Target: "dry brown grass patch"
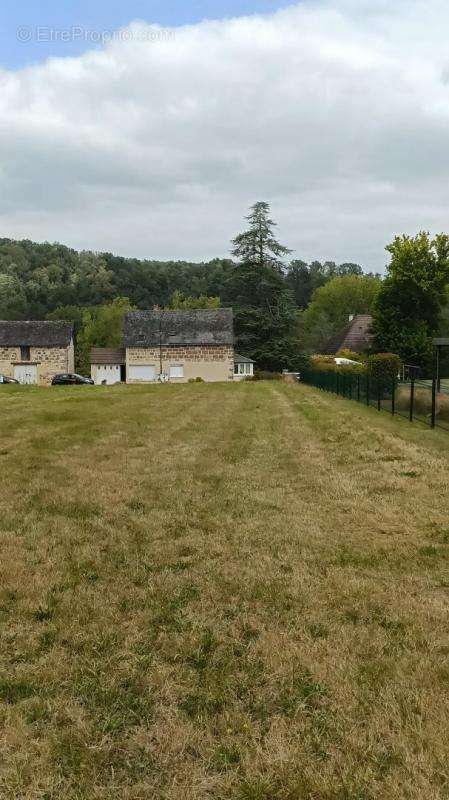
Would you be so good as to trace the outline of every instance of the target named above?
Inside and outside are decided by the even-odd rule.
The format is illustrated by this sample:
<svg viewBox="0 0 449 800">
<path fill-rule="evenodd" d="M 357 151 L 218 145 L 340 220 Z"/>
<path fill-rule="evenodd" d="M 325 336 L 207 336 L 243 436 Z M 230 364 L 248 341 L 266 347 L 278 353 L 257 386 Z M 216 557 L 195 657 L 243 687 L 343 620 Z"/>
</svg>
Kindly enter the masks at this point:
<svg viewBox="0 0 449 800">
<path fill-rule="evenodd" d="M 447 629 L 449 557 L 447 437 L 300 386 L 245 382 L 237 386 L 213 385 L 50 390 L 14 389 L 0 394 L 0 422 L 3 448 L 0 501 L 0 717 L 1 733 L 0 796 L 13 800 L 149 800 L 354 800 L 446 798 L 449 791 L 446 736 L 448 717 Z"/>
</svg>

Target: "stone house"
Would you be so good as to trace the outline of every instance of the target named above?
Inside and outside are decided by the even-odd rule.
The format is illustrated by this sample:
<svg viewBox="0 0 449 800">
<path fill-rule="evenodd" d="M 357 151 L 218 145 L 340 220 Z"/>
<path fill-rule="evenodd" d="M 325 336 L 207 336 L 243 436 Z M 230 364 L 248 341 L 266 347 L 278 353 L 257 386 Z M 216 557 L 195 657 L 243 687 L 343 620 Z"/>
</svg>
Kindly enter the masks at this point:
<svg viewBox="0 0 449 800">
<path fill-rule="evenodd" d="M 0 321 L 0 373 L 17 379 L 20 383 L 45 385 L 49 384 L 56 373 L 74 373 L 73 323 L 61 321 Z"/>
<path fill-rule="evenodd" d="M 159 380 L 180 383 L 186 382 L 190 379 L 201 378 L 206 382 L 225 381 L 232 381 L 234 376 L 233 318 L 232 309 L 222 308 L 209 310 L 137 311 L 126 314 L 124 322 L 124 345 L 126 352 L 126 383 L 147 383 Z"/>
</svg>

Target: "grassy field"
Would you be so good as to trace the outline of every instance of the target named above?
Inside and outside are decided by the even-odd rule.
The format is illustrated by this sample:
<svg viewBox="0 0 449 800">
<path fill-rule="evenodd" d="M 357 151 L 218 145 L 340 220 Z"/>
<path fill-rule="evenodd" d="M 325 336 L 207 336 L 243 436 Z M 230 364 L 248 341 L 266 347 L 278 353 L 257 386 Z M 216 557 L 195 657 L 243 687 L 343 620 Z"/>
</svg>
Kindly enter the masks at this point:
<svg viewBox="0 0 449 800">
<path fill-rule="evenodd" d="M 448 726 L 449 654 L 449 437 L 303 386 L 268 384 L 46 388 L 2 387 L 0 396 L 0 798 L 10 800 L 354 800 L 449 798 Z"/>
</svg>

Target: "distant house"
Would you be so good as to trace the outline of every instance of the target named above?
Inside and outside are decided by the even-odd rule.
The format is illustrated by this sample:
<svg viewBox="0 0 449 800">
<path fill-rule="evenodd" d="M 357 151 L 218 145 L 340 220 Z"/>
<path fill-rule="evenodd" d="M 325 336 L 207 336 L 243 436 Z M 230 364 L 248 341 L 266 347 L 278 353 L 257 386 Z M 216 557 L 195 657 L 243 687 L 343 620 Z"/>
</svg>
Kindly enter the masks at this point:
<svg viewBox="0 0 449 800">
<path fill-rule="evenodd" d="M 0 373 L 13 377 L 23 384 L 35 384 L 44 385 L 49 384 L 56 373 L 74 373 L 73 323 L 61 321 L 0 321 Z"/>
<path fill-rule="evenodd" d="M 372 315 L 357 315 L 349 319 L 347 325 L 330 339 L 323 349 L 326 354 L 334 354 L 343 349 L 347 349 L 357 353 L 361 353 L 365 351 L 370 347 L 373 337 L 371 333 Z"/>
<path fill-rule="evenodd" d="M 242 380 L 248 377 L 252 377 L 254 373 L 254 366 L 255 362 L 247 357 L 236 354 L 234 356 L 234 380 Z"/>
<path fill-rule="evenodd" d="M 234 376 L 233 318 L 232 309 L 222 308 L 207 310 L 139 311 L 126 313 L 124 324 L 124 345 L 126 353 L 126 383 L 151 383 L 159 380 L 180 383 L 199 377 L 208 382 L 221 381 L 232 381 Z"/>
<path fill-rule="evenodd" d="M 126 381 L 126 353 L 125 348 L 93 348 L 90 353 L 91 371 L 91 376 L 95 384 L 101 385 L 102 384 L 110 385 Z"/>
</svg>

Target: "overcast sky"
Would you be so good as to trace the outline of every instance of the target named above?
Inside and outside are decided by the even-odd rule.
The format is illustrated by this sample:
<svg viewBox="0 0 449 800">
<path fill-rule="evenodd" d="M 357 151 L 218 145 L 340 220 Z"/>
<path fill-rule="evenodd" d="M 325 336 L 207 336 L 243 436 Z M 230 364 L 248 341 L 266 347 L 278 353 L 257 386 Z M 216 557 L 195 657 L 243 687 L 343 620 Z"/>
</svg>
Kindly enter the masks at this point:
<svg viewBox="0 0 449 800">
<path fill-rule="evenodd" d="M 39 42 L 35 19 L 22 19 L 25 32 L 0 69 L 0 236 L 62 242 L 72 246 L 147 258 L 203 260 L 229 254 L 229 239 L 243 228 L 242 217 L 256 200 L 270 201 L 281 241 L 294 250 L 294 258 L 360 262 L 366 269 L 382 270 L 387 260 L 384 246 L 397 233 L 448 230 L 449 126 L 449 2 L 442 0 L 312 0 L 278 10 L 277 2 L 255 3 L 214 3 L 219 19 L 184 25 L 184 17 L 174 14 L 156 17 L 162 27 L 132 21 L 104 47 L 94 40 L 95 31 L 112 30 L 117 17 L 98 21 L 83 34 L 80 22 L 76 42 Z M 229 14 L 269 8 L 272 13 L 224 18 Z M 48 12 L 42 25 L 53 24 Z"/>
</svg>

